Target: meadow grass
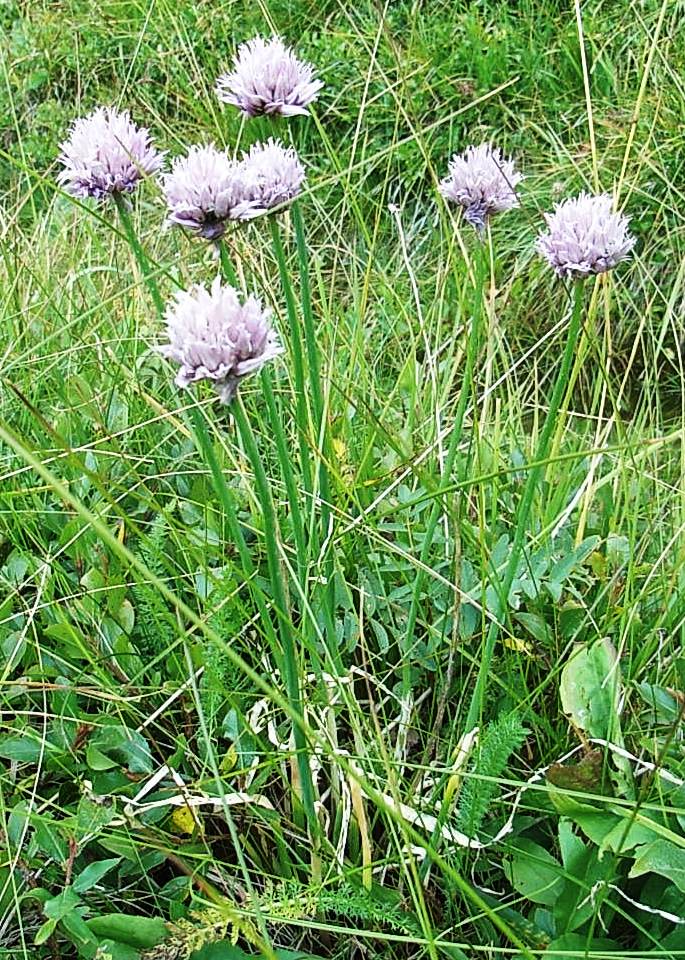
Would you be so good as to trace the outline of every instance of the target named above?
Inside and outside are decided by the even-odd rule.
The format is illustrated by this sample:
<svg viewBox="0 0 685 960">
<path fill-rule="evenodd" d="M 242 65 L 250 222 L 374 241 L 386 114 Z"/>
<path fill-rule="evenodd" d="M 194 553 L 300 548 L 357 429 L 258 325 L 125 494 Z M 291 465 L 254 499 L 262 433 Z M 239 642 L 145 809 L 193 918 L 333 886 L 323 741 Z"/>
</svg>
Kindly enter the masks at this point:
<svg viewBox="0 0 685 960">
<path fill-rule="evenodd" d="M 0 945 L 6 956 L 147 958 L 277 956 L 620 957 L 685 957 L 685 808 L 683 606 L 682 314 L 684 301 L 682 3 L 641 0 L 593 3 L 416 2 L 108 0 L 8 0 L 0 10 L 3 94 L 0 106 L 0 542 L 1 758 Z M 58 146 L 72 119 L 105 102 L 129 109 L 173 156 L 201 140 L 241 149 L 273 129 L 219 104 L 212 88 L 239 41 L 278 31 L 315 65 L 326 86 L 311 116 L 275 125 L 307 164 L 308 188 L 291 212 L 229 233 L 219 259 L 200 241 L 164 227 L 162 191 L 150 180 L 137 192 L 128 222 L 112 207 L 78 203 L 56 188 Z M 287 351 L 222 407 L 208 389 L 179 392 L 170 365 L 153 350 L 164 334 L 157 303 L 219 271 L 271 305 Z M 532 251 L 545 209 L 582 189 L 612 191 L 639 241 L 630 261 L 572 294 Z M 453 152 L 484 139 L 500 145 L 524 173 L 520 209 L 494 218 L 482 243 L 435 189 Z M 566 368 L 560 362 L 574 315 L 581 326 Z"/>
</svg>

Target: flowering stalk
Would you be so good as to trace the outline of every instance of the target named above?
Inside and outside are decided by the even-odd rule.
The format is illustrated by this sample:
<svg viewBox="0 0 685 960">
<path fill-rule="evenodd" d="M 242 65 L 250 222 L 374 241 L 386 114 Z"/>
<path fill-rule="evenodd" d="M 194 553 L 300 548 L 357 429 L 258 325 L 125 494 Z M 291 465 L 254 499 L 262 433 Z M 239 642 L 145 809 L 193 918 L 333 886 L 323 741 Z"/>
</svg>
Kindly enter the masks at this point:
<svg viewBox="0 0 685 960">
<path fill-rule="evenodd" d="M 306 439 L 309 434 L 309 412 L 305 384 L 304 350 L 297 308 L 278 223 L 274 217 L 270 217 L 269 221 L 273 248 L 285 297 L 291 340 L 291 352 L 293 363 L 296 398 L 296 411 L 298 426 L 298 436 L 301 468 L 304 484 L 308 494 L 312 495 L 312 477 L 310 461 L 310 449 Z"/>
<path fill-rule="evenodd" d="M 127 241 L 132 250 L 140 268 L 143 278 L 152 298 L 157 313 L 160 318 L 164 315 L 164 304 L 155 278 L 151 269 L 149 261 L 134 229 L 128 203 L 124 196 L 119 192 L 112 194 L 122 224 Z"/>
<path fill-rule="evenodd" d="M 516 520 L 516 527 L 507 565 L 499 587 L 499 604 L 488 630 L 465 726 L 467 732 L 477 725 L 482 709 L 490 666 L 499 632 L 499 619 L 506 613 L 509 595 L 520 561 L 530 513 L 539 482 L 546 467 L 546 459 L 560 406 L 565 393 L 581 326 L 583 299 L 583 280 L 577 280 L 574 285 L 573 304 L 564 351 L 548 410 L 533 461 L 535 465 L 529 469 Z"/>
<path fill-rule="evenodd" d="M 297 200 L 292 209 L 299 266 L 302 301 L 302 311 L 309 372 L 309 386 L 313 400 L 318 456 L 318 487 L 320 495 L 320 504 L 322 543 L 328 544 L 331 531 L 332 518 L 331 509 L 330 480 L 328 472 L 329 440 L 327 428 L 327 417 L 322 389 L 319 356 L 312 305 L 308 263 L 308 252 L 302 214 Z M 328 646 L 331 662 L 341 669 L 341 664 L 334 622 L 334 568 L 330 548 L 326 546 L 323 562 L 323 575 L 325 582 L 325 593 L 323 611 L 330 642 Z"/>
<path fill-rule="evenodd" d="M 268 568 L 278 622 L 283 654 L 282 665 L 288 698 L 292 708 L 293 732 L 304 812 L 312 838 L 317 837 L 319 832 L 318 823 L 314 806 L 314 793 L 302 712 L 302 706 L 297 655 L 293 638 L 293 627 L 287 614 L 289 606 L 281 562 L 278 535 L 278 523 L 269 485 L 250 422 L 240 396 L 235 399 L 232 409 L 246 452 L 252 466 L 258 496 L 263 515 Z"/>
<path fill-rule="evenodd" d="M 467 335 L 466 348 L 465 369 L 444 465 L 444 475 L 448 482 L 453 471 L 463 433 L 463 425 L 467 404 L 473 392 L 474 369 L 479 350 L 483 307 L 488 261 L 485 244 L 481 242 L 478 246 L 476 258 L 475 285 L 471 328 Z M 425 581 L 425 569 L 428 563 L 436 528 L 443 510 L 438 499 L 430 514 L 422 547 L 408 618 L 403 656 L 403 694 L 408 695 L 410 687 L 410 653 L 420 602 L 421 595 Z"/>
<path fill-rule="evenodd" d="M 288 498 L 296 548 L 296 559 L 299 580 L 303 590 L 306 583 L 306 556 L 304 526 L 299 505 L 300 496 L 296 484 L 283 426 L 283 421 L 277 410 L 272 384 L 269 376 L 263 374 L 260 378 L 268 412 L 270 425 L 274 432 L 281 470 Z M 233 286 L 238 287 L 238 278 L 225 241 L 222 237 L 218 242 L 221 267 L 224 278 Z"/>
</svg>

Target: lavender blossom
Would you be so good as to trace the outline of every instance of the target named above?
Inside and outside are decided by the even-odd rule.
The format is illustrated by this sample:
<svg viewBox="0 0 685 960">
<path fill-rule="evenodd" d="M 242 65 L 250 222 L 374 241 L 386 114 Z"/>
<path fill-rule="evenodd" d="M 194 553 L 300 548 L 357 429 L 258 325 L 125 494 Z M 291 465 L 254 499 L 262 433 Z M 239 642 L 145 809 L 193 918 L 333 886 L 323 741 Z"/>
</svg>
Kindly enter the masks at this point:
<svg viewBox="0 0 685 960">
<path fill-rule="evenodd" d="M 267 142 L 254 144 L 250 149 L 249 153 L 245 153 L 237 171 L 237 178 L 239 182 L 240 199 L 235 208 L 234 213 L 237 219 L 245 220 L 252 219 L 293 200 L 298 196 L 305 180 L 305 171 L 294 149 L 285 147 L 278 141 L 271 139 Z"/>
<path fill-rule="evenodd" d="M 219 77 L 217 81 L 217 95 L 221 101 L 234 105 L 250 118 L 261 115 L 290 116 L 308 113 L 307 106 L 316 99 L 324 83 L 315 79 L 312 65 L 299 60 L 278 36 L 266 41 L 259 36 L 239 46 L 232 71 Z"/>
<path fill-rule="evenodd" d="M 509 210 L 519 205 L 515 186 L 524 178 L 516 169 L 513 161 L 502 156 L 501 151 L 487 143 L 476 147 L 470 146 L 461 154 L 455 154 L 449 164 L 449 175 L 440 182 L 439 190 L 444 198 L 464 208 L 464 218 L 479 231 L 483 231 L 491 215 Z"/>
<path fill-rule="evenodd" d="M 141 178 L 159 171 L 164 154 L 154 149 L 148 129 L 133 124 L 128 111 L 120 112 L 110 107 L 99 107 L 87 117 L 75 120 L 68 137 L 60 146 L 61 154 L 59 158 L 65 169 L 59 173 L 58 182 L 72 195 L 81 198 L 92 197 L 99 201 L 113 195 L 133 192 Z"/>
<path fill-rule="evenodd" d="M 586 193 L 556 204 L 552 214 L 544 214 L 548 229 L 537 238 L 536 245 L 537 252 L 544 257 L 560 278 L 578 279 L 611 270 L 620 262 L 628 257 L 636 241 L 628 231 L 629 219 L 613 209 L 613 198 L 608 194 L 593 196 Z"/>
<path fill-rule="evenodd" d="M 208 240 L 218 240 L 225 231 L 227 221 L 232 218 L 237 203 L 242 199 L 239 187 L 238 164 L 213 145 L 191 146 L 187 156 L 175 159 L 171 171 L 164 179 L 164 191 L 169 210 L 169 221 L 198 234 Z"/>
<path fill-rule="evenodd" d="M 166 312 L 168 343 L 159 348 L 160 353 L 181 365 L 175 380 L 179 387 L 186 388 L 191 384 L 203 380 L 210 380 L 223 403 L 228 403 L 234 398 L 240 379 L 258 370 L 266 363 L 282 352 L 277 336 L 270 324 L 270 310 L 262 308 L 260 301 L 250 294 L 241 304 L 238 293 L 233 287 L 223 284 L 218 276 L 209 289 L 197 284 L 189 290 L 178 292 Z"/>
</svg>

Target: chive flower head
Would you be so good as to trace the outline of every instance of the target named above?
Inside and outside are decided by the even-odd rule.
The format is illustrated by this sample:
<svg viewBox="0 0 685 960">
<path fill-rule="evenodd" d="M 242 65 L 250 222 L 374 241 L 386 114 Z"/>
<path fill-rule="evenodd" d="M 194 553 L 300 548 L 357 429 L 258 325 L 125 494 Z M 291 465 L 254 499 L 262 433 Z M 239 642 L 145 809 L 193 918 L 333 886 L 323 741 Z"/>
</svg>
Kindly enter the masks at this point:
<svg viewBox="0 0 685 960">
<path fill-rule="evenodd" d="M 162 165 L 163 154 L 154 147 L 148 129 L 133 124 L 128 111 L 119 111 L 111 107 L 99 107 L 86 117 L 78 119 L 72 125 L 69 136 L 60 146 L 61 153 L 59 159 L 64 169 L 58 174 L 58 182 L 68 192 L 78 198 L 93 198 L 100 201 L 116 194 L 131 194 L 144 177 L 156 173 Z"/>
</svg>

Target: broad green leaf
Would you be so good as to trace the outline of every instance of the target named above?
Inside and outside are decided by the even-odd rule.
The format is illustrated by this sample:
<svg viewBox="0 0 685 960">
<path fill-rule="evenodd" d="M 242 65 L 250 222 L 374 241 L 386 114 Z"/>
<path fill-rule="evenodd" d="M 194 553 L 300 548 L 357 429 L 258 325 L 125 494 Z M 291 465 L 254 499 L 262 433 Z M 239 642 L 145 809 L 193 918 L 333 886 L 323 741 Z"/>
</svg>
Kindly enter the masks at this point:
<svg viewBox="0 0 685 960">
<path fill-rule="evenodd" d="M 81 905 L 81 901 L 79 897 L 72 889 L 68 887 L 61 894 L 46 901 L 43 908 L 43 911 L 46 917 L 58 921 Z"/>
<path fill-rule="evenodd" d="M 50 818 L 44 817 L 36 820 L 36 824 L 34 836 L 36 843 L 44 854 L 49 857 L 60 863 L 66 861 L 68 854 L 68 845 L 66 841 L 59 831 L 58 825 Z"/>
<path fill-rule="evenodd" d="M 93 934 L 99 938 L 106 938 L 139 949 L 149 949 L 161 943 L 166 937 L 168 932 L 164 921 L 160 918 L 148 918 L 139 916 L 122 914 L 108 914 L 90 918 L 86 923 Z"/>
<path fill-rule="evenodd" d="M 100 941 L 99 946 L 103 958 L 111 958 L 111 960 L 140 960 L 141 954 L 139 950 L 131 946 L 106 939 L 105 941 Z"/>
<path fill-rule="evenodd" d="M 86 761 L 87 765 L 91 770 L 98 771 L 112 769 L 118 766 L 118 761 L 103 754 L 97 747 L 92 744 L 87 747 L 86 756 Z"/>
<path fill-rule="evenodd" d="M 599 847 L 600 856 L 607 850 L 617 854 L 624 854 L 631 850 L 639 844 L 649 843 L 657 838 L 657 832 L 643 823 L 631 822 L 630 811 L 626 811 L 626 816 L 621 816 L 608 812 L 595 812 L 578 811 L 569 815 L 588 838 Z"/>
<path fill-rule="evenodd" d="M 95 836 L 106 826 L 110 823 L 115 814 L 114 808 L 111 804 L 95 802 L 86 796 L 82 796 L 78 805 L 76 819 L 76 838 L 79 842 L 86 836 Z"/>
<path fill-rule="evenodd" d="M 36 933 L 34 940 L 35 945 L 41 945 L 47 941 L 56 929 L 58 921 L 50 918 L 43 923 Z"/>
<path fill-rule="evenodd" d="M 153 763 L 147 742 L 141 734 L 122 725 L 102 726 L 92 741 L 87 756 L 89 764 L 91 756 L 102 764 L 101 754 L 121 765 L 125 765 L 131 773 L 151 773 L 153 769 Z M 93 769 L 105 769 L 101 766 Z M 98 756 L 94 756 L 97 750 Z"/>
<path fill-rule="evenodd" d="M 677 721 L 680 712 L 680 708 L 678 702 L 674 696 L 667 690 L 662 687 L 645 682 L 636 683 L 636 688 L 644 700 L 655 712 L 659 721 L 663 723 L 671 724 Z"/>
<path fill-rule="evenodd" d="M 190 954 L 189 960 L 256 960 L 255 956 L 246 953 L 240 948 L 228 940 L 208 944 L 195 951 Z"/>
<path fill-rule="evenodd" d="M 590 645 L 577 645 L 561 673 L 560 692 L 563 710 L 573 721 L 575 725 L 590 736 L 610 739 L 618 723 L 618 705 L 620 693 L 620 672 L 614 647 L 608 639 L 601 639 Z"/>
<path fill-rule="evenodd" d="M 618 657 L 611 641 L 606 637 L 592 643 L 576 646 L 562 671 L 560 685 L 560 695 L 563 709 L 575 725 L 589 736 L 607 740 L 619 746 L 623 744 L 620 721 L 621 679 Z M 612 758 L 611 774 L 616 788 L 621 795 L 633 797 L 632 771 L 630 764 L 616 753 Z"/>
<path fill-rule="evenodd" d="M 585 935 L 573 933 L 567 933 L 551 941 L 544 954 L 545 960 L 569 960 L 569 953 L 573 956 L 591 958 L 595 952 L 599 953 L 603 956 L 608 955 L 614 955 L 618 958 L 625 956 L 620 946 L 617 942 L 604 938 L 594 938 L 590 940 Z"/>
<path fill-rule="evenodd" d="M 515 619 L 525 627 L 538 643 L 544 646 L 548 646 L 552 644 L 553 640 L 553 635 L 549 626 L 542 617 L 534 613 L 527 613 L 523 612 L 515 614 Z"/>
<path fill-rule="evenodd" d="M 94 862 L 85 867 L 83 871 L 76 877 L 72 885 L 75 892 L 79 893 L 83 893 L 95 886 L 102 878 L 120 862 L 121 858 L 118 857 Z"/>
<path fill-rule="evenodd" d="M 649 872 L 657 874 L 666 878 L 673 882 L 681 891 L 685 892 L 685 852 L 674 844 L 662 838 L 637 848 L 635 861 L 629 873 L 630 878 L 641 876 Z"/>
<path fill-rule="evenodd" d="M 88 957 L 93 957 L 97 951 L 98 945 L 98 940 L 77 911 L 73 910 L 63 916 L 60 921 L 60 927 L 69 937 L 77 947 L 80 955 Z"/>
<path fill-rule="evenodd" d="M 34 736 L 28 732 L 22 736 L 10 737 L 0 742 L 0 757 L 22 763 L 36 763 L 42 755 L 49 755 L 50 752 L 54 752 L 54 748 L 47 740 L 43 743 Z"/>
<path fill-rule="evenodd" d="M 512 885 L 521 895 L 535 903 L 551 906 L 555 903 L 563 887 L 563 872 L 560 864 L 546 849 L 530 840 L 522 838 L 515 841 L 516 848 L 512 856 L 504 861 L 505 872 Z"/>
</svg>

